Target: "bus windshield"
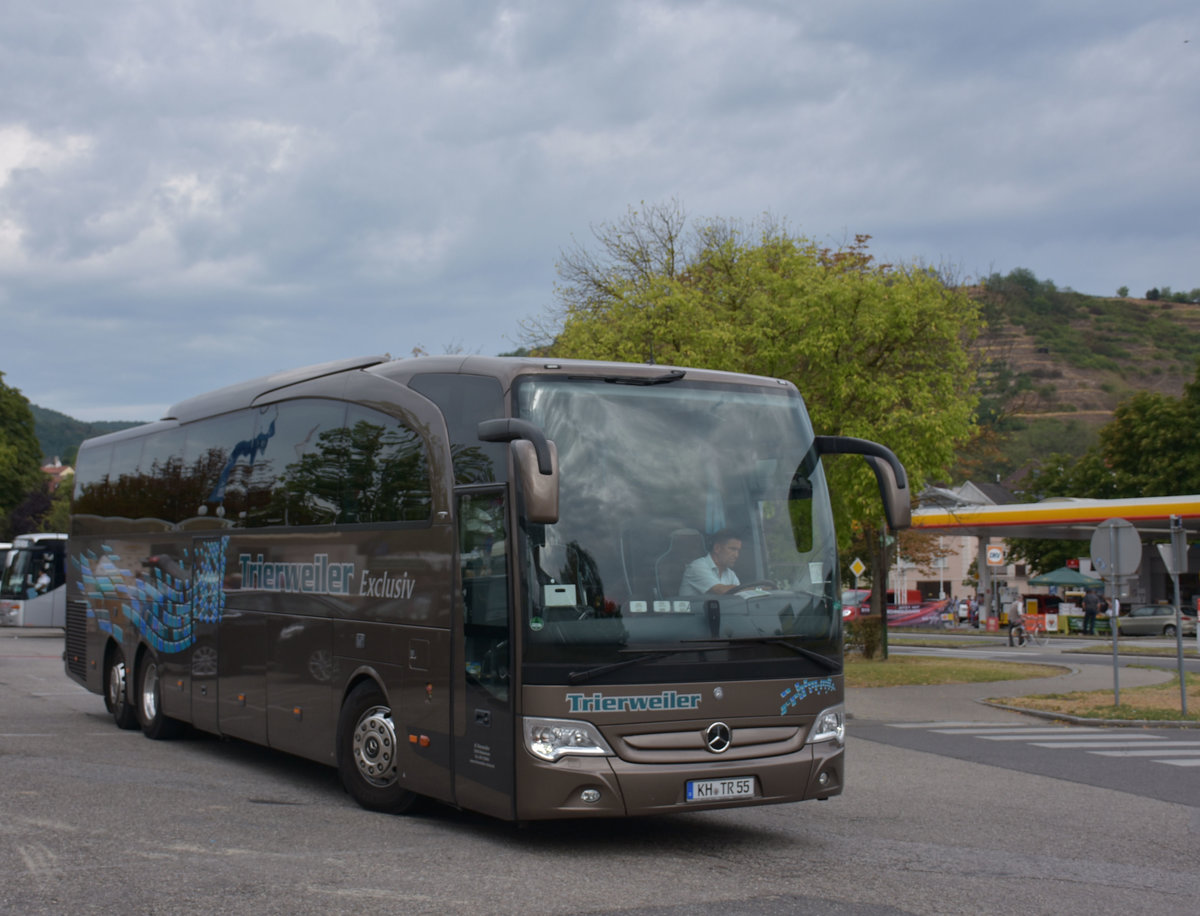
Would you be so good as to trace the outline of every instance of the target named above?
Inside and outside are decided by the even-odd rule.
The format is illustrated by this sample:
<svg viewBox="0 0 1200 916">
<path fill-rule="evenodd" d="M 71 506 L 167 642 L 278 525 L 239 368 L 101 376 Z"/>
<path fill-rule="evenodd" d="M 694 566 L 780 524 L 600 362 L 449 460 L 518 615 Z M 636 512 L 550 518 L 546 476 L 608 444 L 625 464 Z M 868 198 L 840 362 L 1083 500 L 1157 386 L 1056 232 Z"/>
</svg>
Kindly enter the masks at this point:
<svg viewBox="0 0 1200 916">
<path fill-rule="evenodd" d="M 802 400 L 792 388 L 691 382 L 671 375 L 657 381 L 558 377 L 522 378 L 516 393 L 516 413 L 541 427 L 559 450 L 560 516 L 554 525 L 523 524 L 520 563 L 525 577 L 522 656 L 525 683 L 622 683 L 827 675 L 841 673 L 840 621 L 835 614 L 836 546 L 827 492 Z M 741 546 L 721 581 L 738 585 L 721 593 L 698 590 L 687 568 L 695 561 L 711 563 L 714 535 Z"/>
<path fill-rule="evenodd" d="M 0 597 L 23 599 L 35 593 L 35 585 L 39 573 L 37 561 L 41 558 L 42 552 L 27 548 L 21 548 L 10 551 L 6 566 L 0 579 Z"/>
</svg>

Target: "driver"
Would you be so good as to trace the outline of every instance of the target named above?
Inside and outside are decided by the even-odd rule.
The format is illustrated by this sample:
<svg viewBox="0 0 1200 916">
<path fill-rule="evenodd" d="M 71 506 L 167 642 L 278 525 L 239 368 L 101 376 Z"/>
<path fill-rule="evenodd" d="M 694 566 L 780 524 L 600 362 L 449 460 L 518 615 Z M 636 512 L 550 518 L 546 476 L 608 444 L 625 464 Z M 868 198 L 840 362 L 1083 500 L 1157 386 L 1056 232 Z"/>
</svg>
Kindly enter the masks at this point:
<svg viewBox="0 0 1200 916">
<path fill-rule="evenodd" d="M 724 594 L 738 588 L 740 581 L 732 567 L 739 557 L 742 544 L 741 538 L 731 529 L 723 529 L 712 535 L 710 552 L 694 560 L 685 568 L 680 588 L 680 595 Z"/>
</svg>

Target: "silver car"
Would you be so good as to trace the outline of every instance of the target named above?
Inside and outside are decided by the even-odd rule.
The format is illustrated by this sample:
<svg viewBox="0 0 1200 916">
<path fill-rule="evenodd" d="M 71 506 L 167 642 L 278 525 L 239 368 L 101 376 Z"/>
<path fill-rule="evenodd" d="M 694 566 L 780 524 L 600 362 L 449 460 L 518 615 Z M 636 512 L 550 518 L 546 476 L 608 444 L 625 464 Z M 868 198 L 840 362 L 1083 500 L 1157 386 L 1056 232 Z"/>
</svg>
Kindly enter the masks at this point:
<svg viewBox="0 0 1200 916">
<path fill-rule="evenodd" d="M 1121 635 L 1137 635 L 1174 636 L 1176 632 L 1176 608 L 1170 605 L 1158 604 L 1154 605 L 1134 605 L 1127 615 L 1121 615 L 1119 619 L 1119 631 Z M 1196 635 L 1196 610 L 1184 607 L 1182 619 L 1182 635 L 1192 636 Z"/>
</svg>

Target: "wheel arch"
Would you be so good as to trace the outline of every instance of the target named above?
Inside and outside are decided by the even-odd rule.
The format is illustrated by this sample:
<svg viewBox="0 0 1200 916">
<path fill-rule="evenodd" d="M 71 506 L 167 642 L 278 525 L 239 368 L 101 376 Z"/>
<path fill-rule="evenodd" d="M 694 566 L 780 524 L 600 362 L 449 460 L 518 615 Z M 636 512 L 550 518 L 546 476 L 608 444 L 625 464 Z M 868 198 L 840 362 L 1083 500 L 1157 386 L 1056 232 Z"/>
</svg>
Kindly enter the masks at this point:
<svg viewBox="0 0 1200 916">
<path fill-rule="evenodd" d="M 389 706 L 392 706 L 391 698 L 384 679 L 374 668 L 368 665 L 362 665 L 350 674 L 343 688 L 338 704 L 338 711 L 344 705 L 349 695 L 362 684 L 371 681 L 378 690 L 383 694 Z"/>
</svg>

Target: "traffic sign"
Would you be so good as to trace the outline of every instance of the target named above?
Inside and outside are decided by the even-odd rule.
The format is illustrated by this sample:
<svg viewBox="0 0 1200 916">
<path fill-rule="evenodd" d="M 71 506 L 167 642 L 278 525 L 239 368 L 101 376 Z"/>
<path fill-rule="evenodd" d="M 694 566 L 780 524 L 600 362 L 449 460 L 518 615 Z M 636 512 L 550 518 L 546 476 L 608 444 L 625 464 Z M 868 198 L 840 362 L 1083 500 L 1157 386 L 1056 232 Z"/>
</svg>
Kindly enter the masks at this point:
<svg viewBox="0 0 1200 916">
<path fill-rule="evenodd" d="M 1107 519 L 1099 525 L 1093 534 L 1090 547 L 1093 566 L 1095 571 L 1102 576 L 1126 576 L 1134 574 L 1140 566 L 1142 553 L 1141 539 L 1133 525 L 1127 519 Z"/>
<path fill-rule="evenodd" d="M 856 578 L 862 576 L 866 569 L 865 565 L 860 558 L 855 558 L 850 565 L 850 570 Z"/>
</svg>

